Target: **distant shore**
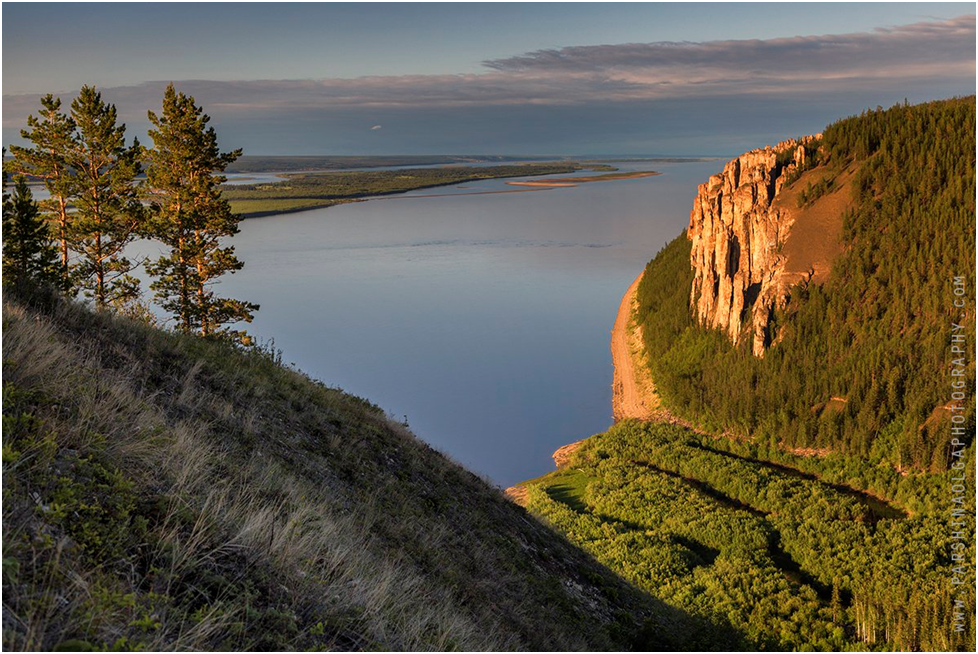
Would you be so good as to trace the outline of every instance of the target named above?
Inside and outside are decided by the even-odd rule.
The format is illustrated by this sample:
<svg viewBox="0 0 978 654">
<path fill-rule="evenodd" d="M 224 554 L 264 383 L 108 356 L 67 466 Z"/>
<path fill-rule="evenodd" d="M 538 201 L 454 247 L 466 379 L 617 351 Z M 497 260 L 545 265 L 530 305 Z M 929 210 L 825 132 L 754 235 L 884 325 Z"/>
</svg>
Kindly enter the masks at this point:
<svg viewBox="0 0 978 654">
<path fill-rule="evenodd" d="M 642 178 L 661 175 L 662 173 L 655 171 L 638 171 L 636 172 L 615 172 L 602 175 L 578 177 L 555 178 L 551 180 L 537 181 L 524 181 L 506 182 L 508 185 L 534 187 L 573 187 L 579 184 L 604 181 L 610 181 Z"/>
<path fill-rule="evenodd" d="M 223 198 L 230 201 L 232 210 L 246 218 L 311 210 L 357 201 L 403 195 L 409 191 L 450 186 L 493 179 L 604 171 L 626 177 L 634 173 L 621 173 L 612 166 L 561 161 L 489 166 L 444 166 L 420 168 L 357 170 L 310 173 L 285 173 L 285 180 L 266 183 L 225 185 L 222 189 Z M 592 175 L 576 180 L 599 179 L 604 175 Z"/>
</svg>

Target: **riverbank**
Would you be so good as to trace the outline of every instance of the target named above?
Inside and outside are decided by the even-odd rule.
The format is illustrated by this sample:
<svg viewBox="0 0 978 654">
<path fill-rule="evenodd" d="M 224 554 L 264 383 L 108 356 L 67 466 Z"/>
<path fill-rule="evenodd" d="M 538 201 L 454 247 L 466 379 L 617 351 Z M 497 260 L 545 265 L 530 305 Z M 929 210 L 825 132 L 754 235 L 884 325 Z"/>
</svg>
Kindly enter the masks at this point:
<svg viewBox="0 0 978 654">
<path fill-rule="evenodd" d="M 611 333 L 610 345 L 614 370 L 612 407 L 614 422 L 629 419 L 657 422 L 685 427 L 701 435 L 708 435 L 689 422 L 676 417 L 663 407 L 647 364 L 643 361 L 644 351 L 641 328 L 636 324 L 635 315 L 637 308 L 637 291 L 643 277 L 644 270 L 629 286 L 622 298 Z M 583 439 L 560 447 L 553 454 L 555 468 L 560 469 L 566 466 L 574 453 L 587 439 Z M 527 497 L 527 486 L 538 478 L 506 488 L 505 493 L 516 503 L 524 505 Z"/>
<path fill-rule="evenodd" d="M 630 285 L 622 298 L 611 334 L 611 350 L 614 369 L 613 384 L 613 416 L 615 421 L 631 418 L 646 420 L 652 419 L 661 405 L 653 380 L 642 360 L 643 347 L 640 327 L 635 324 L 634 316 L 637 308 L 637 290 L 644 274 L 644 270 Z"/>
</svg>

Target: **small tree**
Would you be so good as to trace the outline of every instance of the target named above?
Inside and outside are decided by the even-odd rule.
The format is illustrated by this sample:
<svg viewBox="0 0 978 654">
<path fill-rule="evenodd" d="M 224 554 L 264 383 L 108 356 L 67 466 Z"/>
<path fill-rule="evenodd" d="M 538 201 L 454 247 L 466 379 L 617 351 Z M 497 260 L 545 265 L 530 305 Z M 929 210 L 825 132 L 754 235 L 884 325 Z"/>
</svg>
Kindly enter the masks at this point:
<svg viewBox="0 0 978 654">
<path fill-rule="evenodd" d="M 55 232 L 58 243 L 60 256 L 59 285 L 65 293 L 72 289 L 69 260 L 70 222 L 69 204 L 75 183 L 74 172 L 69 165 L 70 153 L 77 147 L 74 120 L 68 115 L 61 111 L 61 100 L 49 94 L 41 98 L 41 109 L 36 116 L 32 115 L 27 118 L 28 129 L 21 130 L 21 137 L 30 142 L 33 147 L 10 146 L 14 158 L 11 164 L 12 169 L 19 173 L 43 180 L 51 198 L 39 202 L 42 210 L 49 214 L 51 220 L 55 225 Z"/>
<path fill-rule="evenodd" d="M 157 278 L 151 285 L 162 307 L 174 315 L 181 331 L 198 333 L 205 337 L 220 337 L 249 342 L 246 332 L 229 329 L 226 324 L 242 321 L 250 322 L 259 306 L 245 301 L 215 296 L 212 288 L 221 275 L 242 269 L 243 263 L 235 256 L 233 246 L 222 245 L 222 241 L 238 233 L 239 216 L 231 212 L 229 203 L 221 198 L 220 186 L 226 179 L 220 173 L 241 154 L 240 150 L 224 153 L 219 151 L 215 129 L 208 127 L 209 118 L 191 97 L 176 92 L 172 84 L 166 88 L 161 115 L 147 112 L 154 129 L 148 132 L 153 141 L 147 172 L 147 190 L 152 212 L 151 225 L 152 235 L 169 247 L 169 252 L 147 266 L 147 270 Z"/>
<path fill-rule="evenodd" d="M 56 284 L 59 280 L 59 270 L 57 262 L 57 253 L 50 236 L 47 225 L 41 216 L 40 211 L 24 176 L 16 176 L 12 198 L 5 193 L 6 179 L 4 174 L 4 190 L 2 223 L 3 227 L 3 246 L 2 269 L 4 282 L 15 286 L 30 281 L 46 284 Z"/>
<path fill-rule="evenodd" d="M 129 274 L 135 266 L 124 254 L 124 250 L 136 237 L 142 226 L 144 212 L 138 198 L 135 181 L 141 170 L 140 161 L 141 147 L 136 140 L 130 148 L 125 145 L 125 124 L 117 125 L 116 107 L 105 103 L 93 87 L 83 86 L 79 95 L 71 104 L 71 113 L 79 134 L 68 161 L 76 173 L 73 184 L 76 212 L 72 213 L 71 230 L 73 247 L 81 256 L 77 269 L 78 285 L 94 300 L 98 309 L 113 304 L 124 304 L 138 296 L 138 280 Z"/>
</svg>

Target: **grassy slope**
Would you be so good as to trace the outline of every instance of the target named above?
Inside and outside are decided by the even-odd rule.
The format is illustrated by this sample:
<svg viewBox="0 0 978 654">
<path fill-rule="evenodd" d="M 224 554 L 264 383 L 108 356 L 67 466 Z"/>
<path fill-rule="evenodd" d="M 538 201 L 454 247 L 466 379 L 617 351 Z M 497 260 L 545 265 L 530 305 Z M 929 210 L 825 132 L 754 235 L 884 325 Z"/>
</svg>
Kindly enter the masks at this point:
<svg viewBox="0 0 978 654">
<path fill-rule="evenodd" d="M 326 387 L 259 354 L 165 332 L 56 300 L 14 301 L 6 292 L 3 310 L 3 648 L 106 647 L 165 649 L 579 649 L 682 646 L 689 632 L 689 620 L 630 587 L 507 500 L 496 489 L 426 446 L 368 402 Z"/>
</svg>

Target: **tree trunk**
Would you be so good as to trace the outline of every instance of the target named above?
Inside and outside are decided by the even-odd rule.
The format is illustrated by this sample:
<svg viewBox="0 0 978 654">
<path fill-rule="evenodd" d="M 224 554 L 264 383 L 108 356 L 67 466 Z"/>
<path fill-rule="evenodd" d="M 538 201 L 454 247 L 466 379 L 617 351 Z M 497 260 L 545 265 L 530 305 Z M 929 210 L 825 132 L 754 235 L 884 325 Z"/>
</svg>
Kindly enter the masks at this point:
<svg viewBox="0 0 978 654">
<path fill-rule="evenodd" d="M 68 225 L 67 202 L 65 196 L 59 196 L 59 234 L 61 257 L 62 281 L 65 293 L 69 290 L 70 286 L 69 253 L 68 248 Z"/>
</svg>

